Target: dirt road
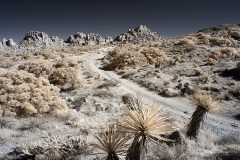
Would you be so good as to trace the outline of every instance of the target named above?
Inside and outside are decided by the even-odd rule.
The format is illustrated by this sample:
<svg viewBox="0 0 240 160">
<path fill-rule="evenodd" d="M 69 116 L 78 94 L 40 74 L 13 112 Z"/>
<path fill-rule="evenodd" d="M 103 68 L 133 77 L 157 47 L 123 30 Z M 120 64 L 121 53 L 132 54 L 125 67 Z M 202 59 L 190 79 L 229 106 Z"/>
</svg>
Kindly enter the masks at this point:
<svg viewBox="0 0 240 160">
<path fill-rule="evenodd" d="M 89 54 L 83 58 L 85 64 L 94 72 L 98 73 L 102 77 L 106 79 L 118 82 L 120 88 L 127 93 L 134 95 L 141 94 L 144 102 L 149 103 L 154 102 L 162 104 L 164 106 L 163 111 L 172 115 L 178 115 L 186 124 L 191 116 L 191 115 L 195 108 L 187 98 L 166 98 L 159 96 L 156 92 L 150 91 L 129 80 L 125 79 L 121 79 L 119 75 L 111 71 L 107 71 L 101 70 L 101 58 L 103 58 L 109 48 L 107 50 L 106 48 L 101 50 L 98 54 Z M 240 135 L 240 123 L 236 120 L 228 117 L 224 117 L 220 114 L 216 113 L 217 114 L 211 114 L 211 113 L 207 115 L 207 119 L 204 125 L 204 129 L 209 129 L 219 136 L 224 135 L 232 135 L 230 134 Z"/>
</svg>

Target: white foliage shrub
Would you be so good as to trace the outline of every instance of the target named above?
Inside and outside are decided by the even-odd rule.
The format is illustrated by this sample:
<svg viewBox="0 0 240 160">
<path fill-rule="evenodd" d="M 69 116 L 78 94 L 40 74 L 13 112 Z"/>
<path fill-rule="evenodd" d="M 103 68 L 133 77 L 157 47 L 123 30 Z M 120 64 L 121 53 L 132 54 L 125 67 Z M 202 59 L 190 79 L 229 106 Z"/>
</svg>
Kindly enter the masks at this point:
<svg viewBox="0 0 240 160">
<path fill-rule="evenodd" d="M 19 116 L 31 116 L 35 114 L 49 113 L 53 115 L 60 116 L 66 116 L 68 112 L 68 108 L 65 102 L 59 95 L 60 90 L 56 87 L 54 85 L 50 84 L 48 80 L 43 77 L 36 78 L 33 74 L 20 70 L 22 71 L 10 71 L 0 76 L 0 102 L 3 113 L 8 112 L 12 112 Z"/>
<path fill-rule="evenodd" d="M 79 64 L 75 61 L 70 59 L 65 59 L 58 61 L 55 66 L 55 68 L 50 78 L 51 83 L 55 85 L 61 89 L 64 90 L 70 90 L 75 89 L 81 86 L 82 82 L 82 81 L 78 72 L 77 68 L 74 68 Z"/>
<path fill-rule="evenodd" d="M 32 73 L 36 75 L 36 77 L 38 77 L 42 76 L 47 78 L 52 72 L 53 69 L 52 66 L 51 62 L 47 60 L 39 59 L 33 59 L 35 60 L 31 60 L 27 61 L 19 66 L 18 68 L 21 70 L 24 70 L 30 73 Z"/>
</svg>

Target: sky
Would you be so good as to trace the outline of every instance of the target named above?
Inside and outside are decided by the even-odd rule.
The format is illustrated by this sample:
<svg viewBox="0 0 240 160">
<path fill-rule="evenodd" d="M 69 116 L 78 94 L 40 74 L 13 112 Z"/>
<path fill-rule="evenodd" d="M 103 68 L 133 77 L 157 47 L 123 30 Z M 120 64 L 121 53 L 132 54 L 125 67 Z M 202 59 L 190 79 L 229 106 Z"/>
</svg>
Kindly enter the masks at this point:
<svg viewBox="0 0 240 160">
<path fill-rule="evenodd" d="M 46 32 L 49 36 L 57 36 L 65 40 L 67 39 L 69 35 L 73 35 L 78 32 L 91 33 L 97 33 L 104 37 L 108 36 L 115 37 L 119 34 L 127 31 L 131 28 L 135 28 L 141 24 L 145 25 L 153 31 L 164 37 L 174 37 L 195 32 L 203 28 L 215 26 L 221 24 L 240 24 L 240 0 L 94 0 L 10 0 L 1 0 L 0 7 L 1 14 L 0 23 L 0 41 L 4 38 L 13 38 L 16 42 L 21 41 L 26 33 L 34 30 Z"/>
</svg>

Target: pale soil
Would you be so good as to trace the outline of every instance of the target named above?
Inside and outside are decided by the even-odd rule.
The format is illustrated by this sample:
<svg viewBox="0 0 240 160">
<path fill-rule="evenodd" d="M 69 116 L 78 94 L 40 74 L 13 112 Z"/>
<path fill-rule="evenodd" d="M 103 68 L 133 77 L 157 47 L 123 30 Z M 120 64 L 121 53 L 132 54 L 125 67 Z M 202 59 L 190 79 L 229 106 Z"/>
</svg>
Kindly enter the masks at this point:
<svg viewBox="0 0 240 160">
<path fill-rule="evenodd" d="M 112 123 L 117 119 L 122 117 L 123 109 L 122 96 L 130 93 L 134 96 L 141 95 L 143 102 L 147 104 L 158 103 L 162 105 L 164 113 L 171 116 L 177 121 L 176 123 L 178 130 L 182 130 L 187 124 L 195 108 L 188 99 L 187 97 L 177 98 L 165 98 L 160 96 L 155 92 L 142 87 L 132 81 L 127 79 L 123 79 L 113 71 L 106 71 L 99 69 L 101 66 L 101 59 L 106 55 L 108 51 L 114 48 L 104 48 L 92 53 L 88 53 L 81 55 L 73 55 L 72 58 L 81 60 L 82 62 L 79 71 L 83 79 L 83 86 L 70 92 L 62 92 L 61 95 L 68 103 L 67 103 L 70 108 L 69 115 L 65 118 L 58 119 L 58 118 L 47 116 L 32 117 L 27 119 L 16 118 L 12 117 L 8 118 L 8 126 L 13 125 L 8 128 L 11 133 L 7 139 L 0 142 L 0 158 L 12 150 L 11 149 L 24 144 L 39 141 L 46 137 L 43 132 L 56 136 L 63 140 L 68 136 L 79 135 L 87 136 L 90 140 L 94 140 L 92 134 L 98 131 L 99 128 L 103 128 Z M 231 135 L 240 135 L 240 122 L 232 117 L 231 114 L 228 115 L 219 113 L 208 114 L 202 130 L 212 132 L 217 137 L 223 137 Z M 98 86 L 110 81 L 116 83 L 117 85 L 108 89 L 99 89 Z M 79 98 L 84 98 L 85 100 L 78 108 L 74 103 Z M 77 125 L 65 125 L 69 120 L 77 123 Z M 93 159 L 94 156 L 84 156 L 79 159 Z M 16 65 L 11 68 L 16 69 Z M 224 105 L 222 110 L 226 109 Z M 26 127 L 30 127 L 27 130 Z M 6 134 L 10 134 L 7 131 Z"/>
</svg>

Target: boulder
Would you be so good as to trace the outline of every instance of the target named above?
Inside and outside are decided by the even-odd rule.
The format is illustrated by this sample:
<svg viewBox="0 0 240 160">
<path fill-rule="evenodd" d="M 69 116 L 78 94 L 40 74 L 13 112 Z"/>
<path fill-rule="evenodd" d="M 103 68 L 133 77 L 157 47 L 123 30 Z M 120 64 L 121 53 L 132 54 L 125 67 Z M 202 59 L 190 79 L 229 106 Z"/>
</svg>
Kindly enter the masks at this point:
<svg viewBox="0 0 240 160">
<path fill-rule="evenodd" d="M 134 29 L 129 29 L 127 33 L 123 33 L 117 36 L 114 40 L 114 42 L 125 43 L 140 44 L 149 41 L 160 41 L 161 39 L 159 35 L 155 32 L 151 32 L 150 28 L 149 30 L 145 25 L 141 25 Z"/>
<path fill-rule="evenodd" d="M 44 32 L 34 31 L 30 31 L 32 32 L 28 32 L 23 39 L 24 40 L 19 43 L 20 48 L 29 49 L 27 50 L 36 49 L 49 48 L 53 48 L 65 45 L 63 40 L 59 38 L 54 36 L 50 37 Z"/>
<path fill-rule="evenodd" d="M 171 88 L 167 88 L 163 90 L 162 95 L 166 96 L 167 97 L 174 97 L 179 96 L 179 91 L 175 89 Z"/>
<path fill-rule="evenodd" d="M 110 37 L 103 38 L 98 34 L 92 33 L 88 34 L 84 34 L 84 33 L 79 32 L 74 35 L 69 36 L 69 37 L 66 42 L 70 45 L 103 45 L 107 44 L 112 43 L 113 39 Z"/>
<path fill-rule="evenodd" d="M 14 39 L 10 39 L 6 41 L 6 45 L 12 47 L 13 46 L 17 46 L 17 44 L 12 40 Z"/>
<path fill-rule="evenodd" d="M 2 41 L 3 48 L 4 47 L 8 46 L 7 45 L 7 39 L 5 37 Z"/>
<path fill-rule="evenodd" d="M 2 44 L 2 42 L 0 42 L 0 50 L 3 50 L 4 48 Z"/>
</svg>

